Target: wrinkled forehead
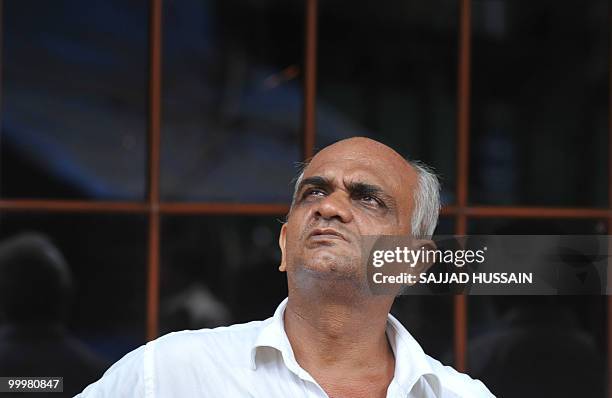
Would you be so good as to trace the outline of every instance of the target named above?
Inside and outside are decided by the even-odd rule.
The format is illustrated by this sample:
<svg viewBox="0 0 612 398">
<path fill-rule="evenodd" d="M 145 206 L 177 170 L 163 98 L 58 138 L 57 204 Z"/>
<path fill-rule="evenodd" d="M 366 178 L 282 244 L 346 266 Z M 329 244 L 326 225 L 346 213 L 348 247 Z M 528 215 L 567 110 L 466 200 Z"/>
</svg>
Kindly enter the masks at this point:
<svg viewBox="0 0 612 398">
<path fill-rule="evenodd" d="M 366 145 L 352 144 L 335 144 L 320 151 L 311 161 L 304 171 L 304 177 L 320 176 L 341 182 L 357 181 L 370 183 L 378 185 L 400 200 L 405 199 L 409 201 L 417 179 L 416 171 L 406 160 L 390 148 L 378 143 Z"/>
</svg>

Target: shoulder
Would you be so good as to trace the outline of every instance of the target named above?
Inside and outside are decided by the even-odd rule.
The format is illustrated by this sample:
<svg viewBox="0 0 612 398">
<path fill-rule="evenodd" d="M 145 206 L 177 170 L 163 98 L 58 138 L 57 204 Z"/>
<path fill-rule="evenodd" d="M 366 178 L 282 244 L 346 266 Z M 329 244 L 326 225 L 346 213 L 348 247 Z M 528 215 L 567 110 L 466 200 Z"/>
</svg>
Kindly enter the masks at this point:
<svg viewBox="0 0 612 398">
<path fill-rule="evenodd" d="M 145 346 L 143 345 L 127 354 L 109 368 L 104 374 L 101 379 L 89 385 L 83 392 L 76 396 L 77 398 L 120 397 L 144 397 L 144 359 Z"/>
<path fill-rule="evenodd" d="M 206 374 L 210 376 L 227 369 L 242 365 L 248 366 L 251 348 L 261 327 L 266 321 L 256 321 L 247 323 L 212 329 L 190 330 L 170 333 L 148 343 L 127 354 L 107 370 L 101 379 L 89 386 L 77 398 L 102 397 L 140 397 L 149 396 L 146 391 L 166 379 L 180 380 L 194 374 Z"/>
<path fill-rule="evenodd" d="M 485 398 L 495 397 L 484 384 L 480 380 L 474 379 L 466 374 L 458 372 L 450 366 L 446 366 L 437 360 L 425 354 L 427 360 L 439 382 L 442 392 L 442 397 L 446 397 Z"/>
<path fill-rule="evenodd" d="M 252 321 L 252 322 L 211 329 L 188 330 L 170 333 L 159 338 L 147 344 L 150 357 L 156 361 L 163 359 L 166 362 L 175 366 L 183 364 L 193 364 L 195 359 L 199 362 L 210 360 L 217 362 L 234 362 L 248 359 L 252 347 L 261 328 L 268 321 Z"/>
</svg>

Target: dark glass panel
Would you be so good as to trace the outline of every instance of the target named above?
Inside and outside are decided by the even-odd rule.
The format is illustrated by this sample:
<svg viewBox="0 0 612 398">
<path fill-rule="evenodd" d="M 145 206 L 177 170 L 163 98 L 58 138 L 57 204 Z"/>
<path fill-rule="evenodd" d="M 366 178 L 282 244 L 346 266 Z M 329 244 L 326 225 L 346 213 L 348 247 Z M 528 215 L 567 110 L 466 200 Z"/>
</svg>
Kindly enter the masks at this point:
<svg viewBox="0 0 612 398">
<path fill-rule="evenodd" d="M 320 2 L 318 56 L 317 148 L 321 148 L 340 139 L 355 136 L 367 136 L 389 145 L 408 158 L 421 160 L 435 168 L 442 177 L 443 187 L 442 196 L 444 203 L 453 203 L 455 199 L 456 149 L 455 141 L 457 53 L 457 1 L 439 0 L 424 2 L 410 2 L 395 0 L 386 2 L 384 6 L 371 2 L 336 1 L 332 2 Z"/>
<path fill-rule="evenodd" d="M 473 36 L 471 138 L 470 159 L 470 202 L 479 204 L 582 206 L 607 206 L 608 174 L 609 33 L 608 2 L 603 0 L 579 3 L 547 1 L 475 0 L 473 4 Z"/>
<path fill-rule="evenodd" d="M 42 1 L 20 0 L 3 2 L 2 97 L 0 144 L 0 192 L 2 197 L 59 198 L 142 199 L 145 191 L 146 116 L 148 32 L 148 0 Z"/>
<path fill-rule="evenodd" d="M 251 202 L 289 202 L 291 194 L 289 183 L 296 171 L 294 164 L 301 159 L 299 131 L 302 110 L 301 63 L 303 44 L 303 6 L 301 1 L 276 1 L 242 2 L 235 0 L 164 1 L 164 27 L 163 114 L 161 195 L 166 200 L 188 200 Z"/>
<path fill-rule="evenodd" d="M 147 225 L 145 216 L 109 215 L 88 215 L 7 213 L 0 216 L 0 284 L 7 283 L 0 294 L 0 365 L 3 376 L 10 376 L 5 372 L 19 372 L 11 376 L 64 376 L 64 396 L 72 396 L 100 377 L 106 368 L 125 354 L 145 342 L 146 255 Z"/>
<path fill-rule="evenodd" d="M 162 224 L 161 315 L 161 333 L 185 329 L 195 329 L 265 319 L 273 315 L 274 311 L 287 294 L 286 274 L 277 271 L 280 264 L 280 250 L 278 246 L 278 235 L 281 227 L 280 216 L 164 216 Z"/>
<path fill-rule="evenodd" d="M 567 397 L 577 396 L 604 397 L 606 349 L 607 345 L 607 296 L 469 296 L 469 329 L 468 356 L 470 375 L 481 379 L 495 395 L 506 397 L 539 397 L 544 396 Z M 606 224 L 601 220 L 531 220 L 477 219 L 469 222 L 469 233 L 476 234 L 541 235 L 546 234 L 606 234 Z"/>
</svg>

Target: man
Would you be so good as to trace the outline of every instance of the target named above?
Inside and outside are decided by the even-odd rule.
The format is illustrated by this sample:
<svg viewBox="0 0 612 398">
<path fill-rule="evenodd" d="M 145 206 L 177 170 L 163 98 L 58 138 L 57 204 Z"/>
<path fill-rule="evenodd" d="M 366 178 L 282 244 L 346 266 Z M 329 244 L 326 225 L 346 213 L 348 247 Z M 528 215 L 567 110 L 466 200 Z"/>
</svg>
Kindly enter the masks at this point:
<svg viewBox="0 0 612 398">
<path fill-rule="evenodd" d="M 292 205 L 286 222 L 281 228 L 279 242 L 282 254 L 280 270 L 287 273 L 289 293 L 272 318 L 262 321 L 220 328 L 172 333 L 131 352 L 107 371 L 102 379 L 85 390 L 80 397 L 326 397 L 335 398 L 424 397 L 492 397 L 483 384 L 442 365 L 426 355 L 402 325 L 388 314 L 395 296 L 371 294 L 365 281 L 361 257 L 361 237 L 365 235 L 412 235 L 422 238 L 432 234 L 437 222 L 439 207 L 439 188 L 436 178 L 420 165 L 409 163 L 389 147 L 367 138 L 353 138 L 338 142 L 320 151 L 307 166 L 297 181 Z"/>
<path fill-rule="evenodd" d="M 45 235 L 29 232 L 17 235 L 0 242 L 0 375 L 4 377 L 64 376 L 63 393 L 53 393 L 54 397 L 60 398 L 73 396 L 100 377 L 108 367 L 107 363 L 100 358 L 72 335 L 65 327 L 67 321 L 73 288 L 73 277 L 68 265 L 58 248 Z M 7 396 L 24 397 L 23 393 L 8 394 L 4 392 L 3 397 Z"/>
</svg>

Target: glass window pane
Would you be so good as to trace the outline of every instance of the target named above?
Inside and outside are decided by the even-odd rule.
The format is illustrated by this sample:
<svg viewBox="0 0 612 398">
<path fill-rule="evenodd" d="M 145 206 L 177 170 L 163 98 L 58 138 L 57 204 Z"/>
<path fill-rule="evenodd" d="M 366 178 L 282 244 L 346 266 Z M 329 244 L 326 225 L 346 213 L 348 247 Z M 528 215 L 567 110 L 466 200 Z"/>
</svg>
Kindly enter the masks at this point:
<svg viewBox="0 0 612 398">
<path fill-rule="evenodd" d="M 145 216 L 111 215 L 89 215 L 8 213 L 0 216 L 0 284 L 7 283 L 0 295 L 0 373 L 5 376 L 23 376 L 60 375 L 64 377 L 64 391 L 67 396 L 72 396 L 100 377 L 107 367 L 129 351 L 144 343 L 145 337 L 146 259 L 147 225 Z M 23 243 L 8 250 L 6 240 L 21 237 Z M 41 250 L 45 253 L 56 251 L 61 255 L 48 257 L 31 257 Z M 60 256 L 64 258 L 62 267 L 53 261 L 39 259 L 56 259 Z M 56 313 L 65 307 L 67 312 L 64 318 Z M 32 242 L 31 233 L 42 237 Z M 47 240 L 49 244 L 41 244 L 39 239 Z M 67 280 L 59 285 L 56 280 Z M 56 275 L 69 275 L 62 279 Z"/>
<path fill-rule="evenodd" d="M 585 234 L 606 234 L 607 225 L 605 220 L 577 219 L 524 219 L 502 218 L 479 218 L 468 220 L 468 233 L 473 234 L 514 235 L 562 235 L 571 234 L 576 235 Z"/>
<path fill-rule="evenodd" d="M 301 62 L 303 47 L 303 6 L 294 2 L 271 1 L 263 2 L 242 2 L 235 0 L 164 1 L 163 120 L 161 194 L 166 200 L 190 200 L 256 202 L 287 202 L 290 198 L 289 182 L 295 174 L 294 163 L 301 159 L 299 134 L 302 109 Z"/>
<path fill-rule="evenodd" d="M 468 356 L 470 375 L 481 379 L 497 397 L 540 397 L 544 396 L 567 397 L 581 396 L 604 397 L 607 337 L 607 296 L 469 296 Z M 606 223 L 598 220 L 523 220 L 480 219 L 469 221 L 469 232 L 473 234 L 530 234 L 606 234 Z"/>
<path fill-rule="evenodd" d="M 162 220 L 162 266 L 161 270 L 160 329 L 162 334 L 175 330 L 204 328 L 265 319 L 273 315 L 275 309 L 287 295 L 286 275 L 278 270 L 280 263 L 280 250 L 278 246 L 278 236 L 281 225 L 279 221 L 283 216 L 165 216 Z"/>
<path fill-rule="evenodd" d="M 609 37 L 608 2 L 604 0 L 578 3 L 547 1 L 474 0 L 473 6 L 472 115 L 470 161 L 470 202 L 478 204 L 585 206 L 607 206 L 608 170 Z"/>
<path fill-rule="evenodd" d="M 318 52 L 317 147 L 321 148 L 340 139 L 355 136 L 366 136 L 382 141 L 410 159 L 420 159 L 435 168 L 442 175 L 444 203 L 454 203 L 456 149 L 455 142 L 457 51 L 457 1 L 441 0 L 422 2 L 392 0 L 383 6 L 370 2 L 338 1 L 320 3 Z"/>
<path fill-rule="evenodd" d="M 483 381 L 496 396 L 512 398 L 525 397 L 533 398 L 546 396 L 563 397 L 587 396 L 597 398 L 605 397 L 605 380 L 607 336 L 606 332 L 607 296 L 469 296 L 468 366 L 470 375 Z"/>
<path fill-rule="evenodd" d="M 141 199 L 145 194 L 145 151 L 148 33 L 147 0 L 96 0 L 84 2 L 65 0 L 49 1 L 20 0 L 3 2 L 2 128 L 0 134 L 0 192 L 3 197 L 64 198 Z"/>
<path fill-rule="evenodd" d="M 438 224 L 435 230 L 434 235 L 453 235 L 455 232 L 455 227 L 456 223 L 455 221 L 455 217 L 451 216 L 440 216 L 439 219 Z"/>
</svg>

